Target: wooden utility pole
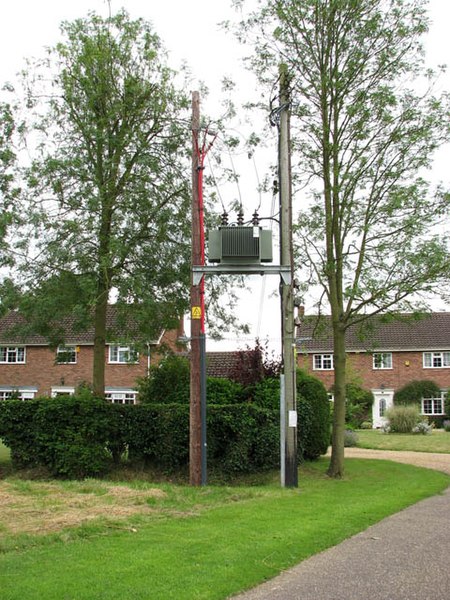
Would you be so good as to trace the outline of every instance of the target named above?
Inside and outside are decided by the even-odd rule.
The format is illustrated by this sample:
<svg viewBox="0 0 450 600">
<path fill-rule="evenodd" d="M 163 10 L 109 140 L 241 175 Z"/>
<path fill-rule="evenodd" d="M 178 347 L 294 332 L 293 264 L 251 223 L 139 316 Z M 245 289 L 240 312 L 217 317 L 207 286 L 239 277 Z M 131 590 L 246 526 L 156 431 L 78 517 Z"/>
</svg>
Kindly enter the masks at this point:
<svg viewBox="0 0 450 600">
<path fill-rule="evenodd" d="M 201 467 L 202 453 L 201 447 L 202 443 L 201 426 L 201 394 L 200 341 L 202 314 L 201 284 L 194 285 L 192 272 L 191 275 L 191 340 L 190 365 L 190 485 L 200 486 L 202 482 L 202 471 Z M 192 266 L 199 266 L 202 262 L 202 254 L 200 228 L 199 193 L 199 185 L 198 170 L 200 166 L 198 156 L 198 140 L 200 125 L 200 99 L 199 92 L 192 92 L 192 129 L 193 141 L 192 164 Z"/>
<path fill-rule="evenodd" d="M 294 306 L 294 269 L 292 231 L 292 197 L 291 174 L 290 129 L 289 84 L 286 65 L 280 65 L 280 104 L 279 143 L 279 182 L 280 204 L 280 264 L 291 268 L 291 284 L 286 284 L 283 280 L 281 284 L 282 351 L 284 382 L 284 406 L 281 411 L 284 419 L 281 430 L 285 437 L 283 446 L 285 455 L 281 456 L 282 466 L 282 484 L 288 487 L 298 487 L 297 442 L 296 378 Z"/>
</svg>

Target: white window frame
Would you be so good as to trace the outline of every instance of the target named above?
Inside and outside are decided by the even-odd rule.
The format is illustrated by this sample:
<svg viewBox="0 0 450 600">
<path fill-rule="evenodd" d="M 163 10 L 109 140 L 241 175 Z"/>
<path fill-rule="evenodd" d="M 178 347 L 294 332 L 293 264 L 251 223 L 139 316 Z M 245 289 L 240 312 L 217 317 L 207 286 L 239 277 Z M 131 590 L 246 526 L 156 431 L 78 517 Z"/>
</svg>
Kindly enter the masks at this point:
<svg viewBox="0 0 450 600">
<path fill-rule="evenodd" d="M 11 388 L 9 389 L 4 389 L 0 390 L 0 402 L 11 398 L 13 394 L 17 394 L 19 398 L 17 399 L 24 401 L 30 400 L 35 398 L 35 393 L 36 395 L 37 390 L 33 390 L 15 389 Z"/>
<path fill-rule="evenodd" d="M 450 368 L 450 351 L 437 351 L 435 352 L 423 352 L 423 368 Z M 441 364 L 436 364 L 439 362 Z"/>
<path fill-rule="evenodd" d="M 26 346 L 8 346 L 0 345 L 0 364 L 26 364 Z M 13 357 L 15 357 L 15 360 L 8 360 Z M 22 360 L 18 360 L 19 357 Z M 4 359 L 3 355 L 4 353 Z"/>
<path fill-rule="evenodd" d="M 110 402 L 114 404 L 133 404 L 133 405 L 137 404 L 137 398 L 138 392 L 134 390 L 119 391 L 114 390 L 110 391 L 105 391 L 105 399 Z"/>
<path fill-rule="evenodd" d="M 322 353 L 318 354 L 313 354 L 313 370 L 334 370 L 334 357 L 332 353 Z M 329 364 L 331 366 L 324 366 Z"/>
<path fill-rule="evenodd" d="M 110 344 L 108 354 L 108 362 L 111 364 L 137 364 L 139 361 L 139 354 L 134 350 L 132 346 L 124 346 L 116 344 Z M 135 357 L 133 360 L 133 356 Z"/>
<path fill-rule="evenodd" d="M 56 386 L 51 388 L 51 397 L 64 396 L 70 396 L 74 395 L 75 391 L 75 387 L 67 386 Z"/>
<path fill-rule="evenodd" d="M 373 354 L 373 370 L 387 370 L 393 368 L 393 359 L 392 352 L 377 352 Z"/>
<path fill-rule="evenodd" d="M 421 414 L 427 416 L 441 416 L 445 415 L 445 392 L 441 392 L 441 396 L 432 398 L 421 398 Z M 441 407 L 438 411 L 437 407 Z"/>
<path fill-rule="evenodd" d="M 56 364 L 77 364 L 77 347 L 74 345 L 68 345 L 66 346 L 58 346 L 56 353 Z M 59 360 L 59 357 L 64 355 L 64 353 L 67 357 L 70 353 L 71 358 L 73 356 L 74 360 Z"/>
</svg>

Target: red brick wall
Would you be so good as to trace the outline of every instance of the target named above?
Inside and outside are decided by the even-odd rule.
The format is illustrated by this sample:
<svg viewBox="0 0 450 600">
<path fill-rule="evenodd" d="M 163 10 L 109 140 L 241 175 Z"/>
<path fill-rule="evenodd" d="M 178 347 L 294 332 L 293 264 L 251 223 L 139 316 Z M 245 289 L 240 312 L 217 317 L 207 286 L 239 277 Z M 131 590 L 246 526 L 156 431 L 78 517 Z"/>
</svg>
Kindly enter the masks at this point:
<svg viewBox="0 0 450 600">
<path fill-rule="evenodd" d="M 26 346 L 26 364 L 0 364 L 0 385 L 13 387 L 32 386 L 38 389 L 37 395 L 50 395 L 52 387 L 76 387 L 83 382 L 92 383 L 93 346 L 79 346 L 76 364 L 55 364 L 55 351 L 50 349 L 46 346 Z M 144 354 L 139 355 L 139 364 L 108 364 L 108 347 L 105 347 L 105 383 L 107 387 L 134 388 L 137 377 L 145 377 L 148 370 L 148 356 Z M 175 352 L 181 351 L 176 342 L 181 332 L 181 325 L 179 330 L 173 330 L 165 332 L 160 343 Z M 162 357 L 155 347 L 150 348 L 150 360 L 152 365 L 158 364 Z"/>
<path fill-rule="evenodd" d="M 360 353 L 352 353 L 347 355 L 349 379 L 361 379 L 363 388 L 370 389 L 378 389 L 382 386 L 396 390 L 413 380 L 433 380 L 440 388 L 450 388 L 450 368 L 423 368 L 423 352 L 392 352 L 393 369 L 373 369 L 373 359 L 372 354 Z M 320 379 L 328 389 L 334 384 L 334 371 L 320 370 L 313 370 L 313 355 L 298 355 L 298 365 Z"/>
<path fill-rule="evenodd" d="M 38 395 L 47 395 L 51 393 L 51 388 L 61 386 L 76 387 L 83 382 L 92 383 L 93 346 L 79 346 L 80 350 L 77 354 L 77 364 L 55 364 L 55 352 L 46 347 L 26 346 L 26 364 L 0 364 L 0 385 L 17 387 L 24 386 L 32 386 L 38 388 Z M 144 376 L 147 372 L 147 356 L 141 355 L 138 364 L 107 364 L 108 350 L 106 347 L 105 352 L 105 380 L 107 386 L 134 387 L 136 378 Z"/>
</svg>

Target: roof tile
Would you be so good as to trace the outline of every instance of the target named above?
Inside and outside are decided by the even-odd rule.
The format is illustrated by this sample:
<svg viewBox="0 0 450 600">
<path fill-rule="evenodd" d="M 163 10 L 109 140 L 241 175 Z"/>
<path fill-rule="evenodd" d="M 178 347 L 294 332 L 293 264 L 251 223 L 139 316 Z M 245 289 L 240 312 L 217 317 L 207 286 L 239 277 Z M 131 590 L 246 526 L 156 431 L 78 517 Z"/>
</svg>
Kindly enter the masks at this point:
<svg viewBox="0 0 450 600">
<path fill-rule="evenodd" d="M 383 316 L 370 318 L 364 325 L 354 325 L 349 327 L 346 333 L 346 347 L 348 351 L 363 351 L 384 350 L 388 351 L 413 350 L 450 350 L 450 312 L 444 312 L 427 314 L 418 320 L 411 314 L 401 314 L 394 320 L 386 321 Z M 333 339 L 330 316 L 305 316 L 302 323 L 297 330 L 297 346 L 300 351 L 306 352 L 333 351 Z"/>
</svg>

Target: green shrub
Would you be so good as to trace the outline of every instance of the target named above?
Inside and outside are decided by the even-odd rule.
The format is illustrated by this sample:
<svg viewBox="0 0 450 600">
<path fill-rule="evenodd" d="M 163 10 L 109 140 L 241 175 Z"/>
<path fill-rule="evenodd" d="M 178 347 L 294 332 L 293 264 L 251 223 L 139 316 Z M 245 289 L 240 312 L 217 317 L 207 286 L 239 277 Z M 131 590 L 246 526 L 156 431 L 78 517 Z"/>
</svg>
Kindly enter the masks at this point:
<svg viewBox="0 0 450 600">
<path fill-rule="evenodd" d="M 450 432 L 450 420 L 444 420 L 443 423 L 443 427 L 445 431 Z"/>
<path fill-rule="evenodd" d="M 157 404 L 190 404 L 190 364 L 187 358 L 169 354 L 158 366 L 152 367 L 148 377 L 140 379 L 138 383 L 139 401 L 144 404 L 152 403 Z M 207 377 L 207 404 L 223 404 L 240 403 L 245 399 L 244 387 L 239 383 L 230 379 Z"/>
<path fill-rule="evenodd" d="M 224 406 L 211 406 L 208 411 L 208 465 L 227 476 L 244 473 L 250 473 L 278 467 L 279 463 L 279 411 L 273 411 L 246 403 L 247 404 Z"/>
<path fill-rule="evenodd" d="M 16 468 L 36 467 L 38 463 L 36 452 L 34 421 L 36 411 L 39 404 L 39 400 L 31 400 L 27 401 L 15 400 L 5 400 L 0 403 L 0 438 L 6 446 L 10 449 L 12 465 Z"/>
<path fill-rule="evenodd" d="M 362 387 L 354 383 L 348 383 L 346 386 L 346 423 L 351 425 L 356 428 L 360 428 L 363 422 L 370 419 L 374 397 L 371 391 L 363 389 Z"/>
<path fill-rule="evenodd" d="M 385 415 L 388 421 L 389 431 L 393 433 L 411 433 L 413 429 L 421 420 L 420 412 L 417 406 L 401 406 L 395 406 L 387 410 Z"/>
<path fill-rule="evenodd" d="M 441 391 L 438 385 L 432 381 L 426 380 L 422 380 L 418 381 L 412 381 L 401 388 L 394 393 L 394 405 L 405 405 L 416 404 L 420 406 L 422 398 L 431 398 L 440 397 Z"/>
<path fill-rule="evenodd" d="M 117 434 L 112 425 L 112 416 L 115 412 L 112 406 L 104 400 L 90 397 L 60 396 L 61 397 L 42 399 L 38 404 L 34 420 L 36 452 L 40 464 L 46 467 L 55 476 L 71 478 L 82 478 L 101 475 L 107 471 L 111 457 L 107 449 L 108 441 Z"/>
<path fill-rule="evenodd" d="M 265 379 L 256 384 L 253 388 L 251 402 L 258 406 L 276 411 L 279 411 L 280 405 L 280 380 L 277 378 L 265 378 Z"/>
<path fill-rule="evenodd" d="M 242 403 L 245 396 L 243 385 L 229 379 L 221 378 L 207 377 L 207 387 L 206 391 L 207 395 L 207 405 L 222 405 L 227 404 Z"/>
<path fill-rule="evenodd" d="M 190 396 L 190 364 L 187 358 L 176 355 L 169 355 L 163 359 L 159 365 L 151 367 L 149 376 L 138 381 L 139 402 L 144 403 L 169 404 L 189 404 Z"/>
<path fill-rule="evenodd" d="M 129 406 L 127 411 L 128 431 L 127 441 L 130 455 L 133 459 L 143 460 L 144 463 L 166 471 L 173 471 L 188 464 L 189 456 L 189 404 L 149 404 L 145 405 Z"/>
<path fill-rule="evenodd" d="M 330 440 L 330 404 L 327 392 L 324 386 L 319 380 L 299 369 L 297 372 L 297 399 L 298 421 L 298 449 L 299 459 L 315 460 L 327 451 Z"/>
<path fill-rule="evenodd" d="M 361 424 L 360 428 L 363 429 L 371 429 L 373 428 L 373 424 L 372 421 L 363 421 Z"/>
<path fill-rule="evenodd" d="M 212 405 L 207 408 L 207 454 L 208 466 L 226 476 L 230 476 L 241 473 L 249 473 L 276 467 L 279 463 L 279 413 L 244 403 L 246 404 Z M 171 472 L 187 466 L 189 458 L 189 407 L 185 405 L 153 405 L 128 406 L 128 440 L 130 456 L 156 468 Z"/>
</svg>

